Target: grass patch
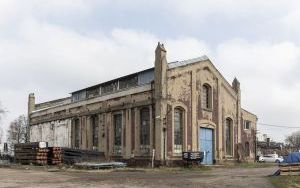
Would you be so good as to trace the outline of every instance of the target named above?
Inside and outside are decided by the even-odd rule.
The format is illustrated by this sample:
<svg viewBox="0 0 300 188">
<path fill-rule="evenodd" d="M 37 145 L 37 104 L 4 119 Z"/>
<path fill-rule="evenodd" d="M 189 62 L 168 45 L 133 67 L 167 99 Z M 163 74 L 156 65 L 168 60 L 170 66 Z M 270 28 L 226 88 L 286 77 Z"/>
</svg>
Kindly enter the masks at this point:
<svg viewBox="0 0 300 188">
<path fill-rule="evenodd" d="M 271 167 L 278 166 L 278 164 L 274 163 L 248 163 L 244 162 L 246 163 L 228 163 L 224 164 L 224 167 L 233 168 L 262 168 Z"/>
<path fill-rule="evenodd" d="M 300 176 L 275 176 L 273 177 L 269 177 L 270 182 L 275 186 L 273 187 L 280 188 L 293 188 L 300 187 Z"/>
<path fill-rule="evenodd" d="M 168 173 L 172 173 L 189 172 L 196 172 L 207 171 L 212 169 L 211 167 L 203 166 L 196 166 L 192 167 L 165 167 L 151 168 L 145 167 L 147 168 L 131 168 L 129 167 L 125 168 L 115 169 L 112 171 L 125 172 L 146 172 L 144 173 L 151 172 Z"/>
<path fill-rule="evenodd" d="M 190 166 L 188 167 L 162 167 L 153 169 L 154 171 L 167 172 L 176 172 L 174 173 L 179 172 L 198 172 L 211 170 L 213 168 L 206 166 L 193 166 L 195 167 Z"/>
</svg>

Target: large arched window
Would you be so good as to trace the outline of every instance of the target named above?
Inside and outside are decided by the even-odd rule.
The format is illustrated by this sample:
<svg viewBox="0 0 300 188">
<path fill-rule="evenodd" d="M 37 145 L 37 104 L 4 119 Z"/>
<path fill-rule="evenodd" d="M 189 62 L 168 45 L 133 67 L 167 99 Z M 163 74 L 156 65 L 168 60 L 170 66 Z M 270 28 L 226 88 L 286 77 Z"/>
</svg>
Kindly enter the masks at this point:
<svg viewBox="0 0 300 188">
<path fill-rule="evenodd" d="M 145 107 L 140 110 L 140 144 L 141 146 L 150 145 L 150 115 L 149 108 Z"/>
<path fill-rule="evenodd" d="M 226 151 L 226 155 L 231 156 L 232 156 L 232 120 L 229 118 L 227 118 L 225 124 L 225 141 Z"/>
<path fill-rule="evenodd" d="M 183 136 L 184 118 L 184 111 L 180 108 L 175 108 L 174 113 L 174 153 L 180 153 L 182 152 L 183 140 Z"/>
<path fill-rule="evenodd" d="M 80 121 L 77 117 L 74 121 L 74 132 L 75 130 L 74 135 L 74 147 L 78 149 L 80 146 L 80 135 L 81 137 L 80 132 Z"/>
<path fill-rule="evenodd" d="M 92 116 L 91 116 L 90 120 L 92 131 L 92 136 L 93 150 L 97 150 L 98 146 L 98 141 L 99 141 L 98 137 L 99 131 L 98 120 L 98 116 L 96 115 Z"/>
<path fill-rule="evenodd" d="M 113 151 L 115 155 L 120 155 L 122 150 L 121 146 L 122 142 L 122 114 L 116 114 L 114 115 L 113 116 L 114 133 L 114 146 Z"/>
<path fill-rule="evenodd" d="M 212 98 L 211 94 L 212 96 L 211 86 L 207 84 L 204 84 L 202 87 L 202 107 L 205 109 L 212 109 Z"/>
</svg>

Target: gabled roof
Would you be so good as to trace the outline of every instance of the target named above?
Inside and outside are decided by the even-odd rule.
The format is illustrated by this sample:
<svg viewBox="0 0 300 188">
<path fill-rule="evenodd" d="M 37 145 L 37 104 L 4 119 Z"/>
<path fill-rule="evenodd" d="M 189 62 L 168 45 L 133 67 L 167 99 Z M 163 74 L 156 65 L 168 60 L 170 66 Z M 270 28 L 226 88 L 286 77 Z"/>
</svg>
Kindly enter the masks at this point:
<svg viewBox="0 0 300 188">
<path fill-rule="evenodd" d="M 181 61 L 177 61 L 168 63 L 169 68 L 174 68 L 183 66 L 199 62 L 207 60 L 209 60 L 209 58 L 205 55 L 195 58 Z M 99 87 L 101 85 L 111 82 L 128 77 L 139 74 L 150 71 L 153 71 L 153 75 L 154 73 L 154 67 L 147 69 L 131 74 L 130 74 L 120 77 L 104 82 L 88 87 L 72 92 L 70 93 L 76 93 L 85 90 L 90 89 L 95 87 Z"/>
<path fill-rule="evenodd" d="M 205 55 L 195 58 L 181 61 L 177 61 L 168 63 L 169 68 L 173 68 L 183 66 L 190 64 L 191 64 L 203 61 L 209 60 L 209 58 Z"/>
</svg>

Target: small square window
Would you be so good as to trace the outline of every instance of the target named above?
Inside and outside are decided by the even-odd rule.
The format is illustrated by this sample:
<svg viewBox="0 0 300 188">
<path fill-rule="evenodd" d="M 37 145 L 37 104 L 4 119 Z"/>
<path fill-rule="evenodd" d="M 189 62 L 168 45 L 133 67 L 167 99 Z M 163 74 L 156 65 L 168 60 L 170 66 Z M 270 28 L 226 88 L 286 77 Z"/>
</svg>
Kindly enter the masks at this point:
<svg viewBox="0 0 300 188">
<path fill-rule="evenodd" d="M 251 122 L 249 121 L 244 121 L 244 129 L 247 130 L 251 129 Z"/>
</svg>

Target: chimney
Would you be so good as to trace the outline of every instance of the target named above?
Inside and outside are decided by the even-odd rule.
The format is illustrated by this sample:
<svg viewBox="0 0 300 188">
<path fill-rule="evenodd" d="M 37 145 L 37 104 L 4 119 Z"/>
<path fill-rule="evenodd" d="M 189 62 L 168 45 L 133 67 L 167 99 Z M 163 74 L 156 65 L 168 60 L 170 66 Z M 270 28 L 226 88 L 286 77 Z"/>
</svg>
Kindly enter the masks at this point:
<svg viewBox="0 0 300 188">
<path fill-rule="evenodd" d="M 155 51 L 155 95 L 157 99 L 160 98 L 165 97 L 166 93 L 165 89 L 167 88 L 165 86 L 166 82 L 166 77 L 168 65 L 167 63 L 166 54 L 167 52 L 164 46 L 164 45 L 159 42 L 158 43 L 158 44 Z"/>
<path fill-rule="evenodd" d="M 35 98 L 34 93 L 30 93 L 28 99 L 28 117 L 35 109 Z"/>
<path fill-rule="evenodd" d="M 232 83 L 232 87 L 238 94 L 240 91 L 240 82 L 236 79 L 238 78 L 234 78 L 233 82 Z"/>
</svg>

